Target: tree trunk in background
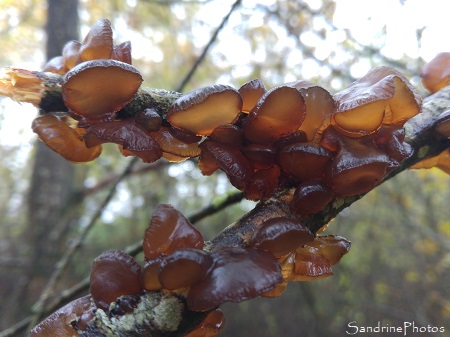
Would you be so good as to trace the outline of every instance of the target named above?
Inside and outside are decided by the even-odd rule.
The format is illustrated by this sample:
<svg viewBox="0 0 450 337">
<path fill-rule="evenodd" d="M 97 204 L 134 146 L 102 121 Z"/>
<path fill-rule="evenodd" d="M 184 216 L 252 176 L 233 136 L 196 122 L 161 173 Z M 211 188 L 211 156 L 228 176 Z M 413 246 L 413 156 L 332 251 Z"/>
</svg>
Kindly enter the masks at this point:
<svg viewBox="0 0 450 337">
<path fill-rule="evenodd" d="M 14 305 L 8 308 L 8 312 L 3 313 L 11 317 L 8 321 L 14 323 L 29 313 L 30 307 L 37 299 L 45 286 L 49 276 L 54 268 L 55 263 L 61 255 L 66 245 L 69 221 L 62 221 L 65 212 L 74 194 L 75 165 L 68 162 L 40 142 L 36 142 L 35 156 L 28 197 L 28 211 L 27 228 L 25 238 L 29 251 L 29 264 L 28 273 L 16 284 L 14 294 L 9 294 L 17 299 L 9 302 Z M 60 55 L 63 47 L 68 40 L 78 40 L 78 0 L 48 0 L 47 21 L 46 32 L 47 36 L 46 55 L 47 59 Z"/>
</svg>

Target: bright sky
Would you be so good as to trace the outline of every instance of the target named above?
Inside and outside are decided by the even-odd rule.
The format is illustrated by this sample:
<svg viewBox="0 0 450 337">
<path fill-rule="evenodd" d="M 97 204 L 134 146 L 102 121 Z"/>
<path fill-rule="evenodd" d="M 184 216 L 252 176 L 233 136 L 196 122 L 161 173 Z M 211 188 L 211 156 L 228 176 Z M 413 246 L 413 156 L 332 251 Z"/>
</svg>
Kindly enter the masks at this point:
<svg viewBox="0 0 450 337">
<path fill-rule="evenodd" d="M 446 34 L 449 30 L 448 25 L 448 15 L 450 8 L 450 0 L 368 0 L 338 0 L 334 19 L 335 28 L 331 29 L 321 19 L 314 20 L 314 26 L 330 30 L 326 40 L 320 39 L 314 34 L 305 32 L 301 36 L 301 41 L 306 45 L 316 47 L 315 55 L 316 59 L 326 59 L 332 50 L 336 50 L 345 38 L 345 29 L 361 44 L 386 44 L 381 50 L 386 57 L 400 59 L 404 53 L 411 58 L 423 57 L 428 62 L 437 52 L 450 51 L 450 40 Z M 0 145 L 27 144 L 34 137 L 30 129 L 31 122 L 37 111 L 27 104 L 21 105 L 4 98 L 0 103 Z M 233 27 L 239 27 L 239 16 L 235 15 L 230 18 L 227 28 L 221 34 L 221 44 L 215 46 L 214 51 L 227 55 L 228 61 L 236 65 L 234 72 L 228 78 L 218 79 L 225 82 L 232 76 L 244 76 L 249 70 L 248 63 L 258 58 L 265 59 L 264 51 L 252 51 L 243 37 L 237 36 L 233 33 Z M 234 1 L 211 1 L 200 11 L 198 19 L 211 27 L 217 26 Z M 287 37 L 283 29 L 275 26 L 270 26 L 276 33 L 279 41 L 277 45 L 273 46 L 274 50 L 293 47 L 288 59 L 288 66 L 293 67 L 299 62 L 298 53 L 291 38 Z M 199 46 L 205 45 L 210 37 L 210 29 L 197 24 L 195 31 L 197 39 L 195 43 Z M 361 61 L 350 69 L 353 76 L 360 77 L 370 69 L 368 62 Z M 244 7 L 250 8 L 257 5 L 272 5 L 275 0 L 243 0 Z M 121 40 L 130 39 L 132 42 L 143 38 L 134 32 L 130 32 L 130 36 L 125 36 L 126 26 L 116 29 L 121 32 Z M 247 25 L 258 26 L 262 24 L 262 14 L 255 10 Z M 324 71 L 312 60 L 306 60 L 312 64 L 302 68 L 308 69 L 312 75 Z M 314 11 L 320 8 L 321 0 L 305 0 Z M 163 62 L 162 51 L 155 50 L 150 54 L 155 56 L 153 62 Z M 422 45 L 420 49 L 417 44 L 416 32 L 425 27 L 422 34 Z M 137 44 L 133 44 L 135 58 L 144 54 L 136 48 Z M 184 10 L 180 9 L 176 16 L 182 17 Z M 40 61 L 37 60 L 36 70 L 40 67 Z M 286 82 L 294 79 L 284 78 Z M 385 28 L 386 35 L 381 34 Z M 308 77 L 308 72 L 302 75 Z"/>
</svg>

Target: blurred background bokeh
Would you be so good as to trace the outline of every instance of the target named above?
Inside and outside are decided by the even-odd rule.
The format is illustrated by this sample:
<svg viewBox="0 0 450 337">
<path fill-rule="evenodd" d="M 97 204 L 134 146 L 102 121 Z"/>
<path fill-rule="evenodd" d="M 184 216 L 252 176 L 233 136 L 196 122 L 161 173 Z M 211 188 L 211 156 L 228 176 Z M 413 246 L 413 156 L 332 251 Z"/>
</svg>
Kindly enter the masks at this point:
<svg viewBox="0 0 450 337">
<path fill-rule="evenodd" d="M 224 304 L 226 326 L 221 336 L 297 337 L 306 336 L 345 336 L 351 321 L 360 326 L 403 326 L 404 322 L 414 322 L 418 326 L 445 327 L 446 333 L 450 332 L 450 178 L 441 171 L 433 170 L 405 172 L 379 187 L 339 215 L 329 227 L 326 233 L 342 235 L 353 242 L 350 252 L 334 269 L 335 275 L 318 281 L 289 284 L 285 293 L 278 299 L 257 299 L 239 304 Z M 241 0 L 235 8 L 184 91 L 215 83 L 229 84 L 238 87 L 252 78 L 260 78 L 268 88 L 298 79 L 314 82 L 335 93 L 377 65 L 387 65 L 400 70 L 426 96 L 419 79 L 420 67 L 439 51 L 450 51 L 446 0 L 383 0 L 313 0 L 303 1 Z M 102 156 L 89 164 L 77 165 L 66 163 L 37 142 L 29 126 L 38 112 L 33 107 L 0 97 L 0 332 L 30 315 L 60 257 L 88 223 L 129 161 L 120 155 L 115 147 L 106 146 Z M 95 21 L 106 17 L 112 22 L 116 43 L 131 40 L 133 64 L 143 74 L 145 86 L 174 90 L 189 71 L 234 2 L 222 0 L 98 0 L 0 0 L 0 67 L 12 66 L 33 70 L 40 70 L 48 59 L 60 53 L 63 43 L 70 39 L 81 40 Z M 68 266 L 50 293 L 54 298 L 88 276 L 91 262 L 100 252 L 110 249 L 123 249 L 141 239 L 155 205 L 169 202 L 187 216 L 233 190 L 222 173 L 208 177 L 202 176 L 193 160 L 176 164 L 161 162 L 152 165 L 136 164 L 134 172 L 120 182 L 112 199 L 90 230 Z M 201 221 L 198 225 L 206 239 L 213 236 L 253 207 L 253 202 L 243 201 Z"/>
</svg>

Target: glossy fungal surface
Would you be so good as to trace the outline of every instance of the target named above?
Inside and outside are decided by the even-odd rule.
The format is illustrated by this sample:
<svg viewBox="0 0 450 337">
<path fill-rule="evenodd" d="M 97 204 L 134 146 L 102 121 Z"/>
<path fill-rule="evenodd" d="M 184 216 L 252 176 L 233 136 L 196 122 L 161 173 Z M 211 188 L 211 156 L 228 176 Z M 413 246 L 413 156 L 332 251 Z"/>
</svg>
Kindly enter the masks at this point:
<svg viewBox="0 0 450 337">
<path fill-rule="evenodd" d="M 264 84 L 261 80 L 257 79 L 252 80 L 247 82 L 239 88 L 239 92 L 243 100 L 242 112 L 246 113 L 250 113 L 253 108 L 264 94 L 266 92 L 266 88 Z"/>
<path fill-rule="evenodd" d="M 334 193 L 329 190 L 324 184 L 319 181 L 315 180 L 310 180 L 304 182 L 297 186 L 294 195 L 294 202 L 295 210 L 301 214 L 309 214 L 318 212 L 323 209 L 334 197 Z"/>
<path fill-rule="evenodd" d="M 182 96 L 172 104 L 167 113 L 167 120 L 174 126 L 194 133 L 198 135 L 208 135 L 217 127 L 223 124 L 233 123 L 237 119 L 242 107 L 242 99 L 237 90 L 229 86 L 223 85 L 212 85 L 194 90 Z"/>
<path fill-rule="evenodd" d="M 75 327 L 77 322 L 85 312 L 88 312 L 95 307 L 92 301 L 91 295 L 87 295 L 69 303 L 56 311 L 32 329 L 30 333 L 30 337 L 70 337 L 79 335 Z"/>
<path fill-rule="evenodd" d="M 276 284 L 282 281 L 282 277 L 280 267 L 275 257 L 271 254 L 265 251 L 248 248 L 230 248 L 232 247 L 210 253 L 214 263 L 211 271 L 205 278 L 191 287 L 187 297 L 187 304 L 190 309 L 196 311 L 205 311 L 216 307 L 225 302 L 238 302 L 255 297 L 275 287 Z"/>
<path fill-rule="evenodd" d="M 149 260 L 156 258 L 162 254 L 168 255 L 173 253 L 178 250 L 188 248 L 203 249 L 203 239 L 201 233 L 191 225 L 189 221 L 183 215 L 170 205 L 164 204 L 159 204 L 156 208 L 153 214 L 149 225 L 145 232 L 143 247 L 145 258 Z"/>
<path fill-rule="evenodd" d="M 246 119 L 244 129 L 244 134 L 245 138 L 254 143 L 265 144 L 272 143 L 279 137 L 293 133 L 298 129 L 305 118 L 306 114 L 306 109 L 304 99 L 297 89 L 286 86 L 280 86 L 267 91 L 259 100 Z"/>
<path fill-rule="evenodd" d="M 310 230 L 303 224 L 296 220 L 283 217 L 277 217 L 266 221 L 254 231 L 249 241 L 249 246 L 259 249 L 266 250 L 276 257 L 280 257 L 289 253 L 309 242 L 314 240 L 314 236 Z"/>
<path fill-rule="evenodd" d="M 181 249 L 176 251 L 162 260 L 158 273 L 160 282 L 163 288 L 171 290 L 188 287 L 193 285 L 200 280 L 204 278 L 211 267 L 213 263 L 212 257 L 202 250 L 194 249 Z"/>
<path fill-rule="evenodd" d="M 102 151 L 102 147 L 98 145 L 91 147 L 87 147 L 83 139 L 85 131 L 84 129 L 69 126 L 71 123 L 69 117 L 63 117 L 61 118 L 50 114 L 46 114 L 35 118 L 32 123 L 32 129 L 38 136 L 40 140 L 53 150 L 69 161 L 77 163 L 88 162 L 98 157 Z"/>
<path fill-rule="evenodd" d="M 141 266 L 130 256 L 122 251 L 112 250 L 103 253 L 96 258 L 92 265 L 90 277 L 90 292 L 97 306 L 108 311 L 110 303 L 114 302 L 119 296 L 137 294 L 142 291 L 141 282 Z"/>
<path fill-rule="evenodd" d="M 366 75 L 353 83 L 342 91 L 334 95 L 337 106 L 337 111 L 331 117 L 332 124 L 336 127 L 338 131 L 348 136 L 355 137 L 371 134 L 379 129 L 383 123 L 388 124 L 398 124 L 402 125 L 405 121 L 419 113 L 422 100 L 416 89 L 399 72 L 387 67 L 379 67 L 372 70 Z"/>
<path fill-rule="evenodd" d="M 68 108 L 75 114 L 92 119 L 96 119 L 103 118 L 107 115 L 111 115 L 121 109 L 133 99 L 143 80 L 138 70 L 132 66 L 126 63 L 114 60 L 102 60 L 104 59 L 84 62 L 71 69 L 65 76 L 62 86 L 62 92 L 64 101 Z"/>
<path fill-rule="evenodd" d="M 431 61 L 424 65 L 421 71 L 420 77 L 423 85 L 425 89 L 431 93 L 435 93 L 450 83 L 450 52 L 443 52 L 436 55 Z"/>
<path fill-rule="evenodd" d="M 214 337 L 219 335 L 224 326 L 225 320 L 224 313 L 219 309 L 210 312 L 201 323 L 198 324 L 192 331 L 188 333 L 185 337 Z"/>
<path fill-rule="evenodd" d="M 88 147 L 93 147 L 108 142 L 119 144 L 124 149 L 141 158 L 145 162 L 150 163 L 159 159 L 162 155 L 162 151 L 158 143 L 151 135 L 151 134 L 138 124 L 132 119 L 120 120 L 94 123 L 87 128 L 84 140 Z"/>
</svg>

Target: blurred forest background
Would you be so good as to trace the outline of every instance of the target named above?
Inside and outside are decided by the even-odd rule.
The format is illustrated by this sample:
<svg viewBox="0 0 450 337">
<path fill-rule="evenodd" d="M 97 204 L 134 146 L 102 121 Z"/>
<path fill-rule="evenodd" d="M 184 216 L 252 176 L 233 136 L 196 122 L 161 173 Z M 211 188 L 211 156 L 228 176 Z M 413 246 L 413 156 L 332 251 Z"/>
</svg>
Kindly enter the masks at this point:
<svg viewBox="0 0 450 337">
<path fill-rule="evenodd" d="M 223 175 L 217 173 L 210 177 L 203 177 L 192 161 L 175 164 L 164 162 L 148 165 L 137 163 L 129 174 L 119 182 L 113 196 L 94 223 L 90 223 L 130 160 L 119 155 L 114 147 L 106 148 L 101 157 L 89 164 L 75 165 L 64 162 L 36 141 L 30 130 L 31 121 L 38 113 L 34 108 L 4 99 L 0 101 L 0 299 L 0 332 L 40 309 L 35 305 L 66 248 L 74 246 L 83 230 L 89 230 L 67 267 L 49 294 L 50 299 L 56 298 L 88 276 L 91 260 L 107 249 L 121 249 L 140 241 L 156 203 L 170 203 L 187 215 L 234 191 Z M 313 282 L 291 283 L 281 298 L 256 300 L 223 306 L 227 323 L 221 336 L 317 336 L 344 336 L 348 323 L 356 320 L 358 325 L 402 325 L 406 321 L 450 329 L 450 178 L 439 170 L 406 172 L 377 188 L 336 218 L 326 233 L 342 235 L 353 242 L 350 252 L 334 269 L 335 276 Z M 308 80 L 336 92 L 377 65 L 389 65 L 403 72 L 425 96 L 418 77 L 421 66 L 437 52 L 430 49 L 423 38 L 432 34 L 432 27 L 421 21 L 429 11 L 436 13 L 434 21 L 445 20 L 447 2 L 429 1 L 420 13 L 407 11 L 413 0 L 366 1 L 351 10 L 353 27 L 345 13 L 346 0 L 274 1 L 238 1 L 232 13 L 184 91 L 214 83 L 230 84 L 237 87 L 254 78 L 261 78 L 268 88 L 298 79 Z M 49 0 L 0 0 L 0 67 L 15 66 L 32 70 L 39 70 L 48 59 L 60 54 L 63 43 L 72 39 L 82 40 L 92 23 L 103 17 L 111 20 L 116 43 L 131 40 L 133 48 L 133 63 L 142 73 L 146 86 L 167 89 L 176 89 L 235 2 L 212 0 L 129 0 L 125 1 Z M 208 239 L 253 207 L 253 202 L 243 201 L 199 222 L 198 226 Z M 384 8 L 383 20 L 375 15 L 376 8 Z M 394 34 L 401 34 L 402 41 L 392 40 Z"/>
</svg>

